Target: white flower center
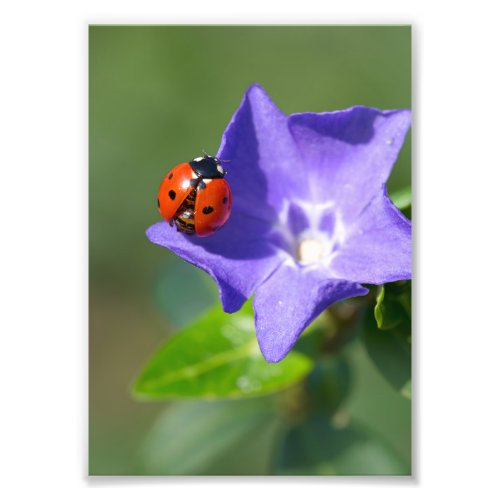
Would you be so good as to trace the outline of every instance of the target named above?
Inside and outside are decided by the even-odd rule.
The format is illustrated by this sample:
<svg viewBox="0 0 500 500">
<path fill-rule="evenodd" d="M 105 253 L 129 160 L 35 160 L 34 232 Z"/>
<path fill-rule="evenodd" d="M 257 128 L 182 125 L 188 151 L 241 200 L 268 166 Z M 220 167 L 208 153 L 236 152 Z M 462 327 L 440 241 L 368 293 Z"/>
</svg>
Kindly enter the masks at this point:
<svg viewBox="0 0 500 500">
<path fill-rule="evenodd" d="M 343 243 L 345 232 L 341 217 L 335 212 L 333 204 L 329 202 L 320 204 L 294 200 L 293 204 L 285 203 L 271 234 L 271 240 L 282 254 L 283 258 L 292 265 L 298 265 L 308 267 L 329 266 L 337 251 L 338 246 Z"/>
<path fill-rule="evenodd" d="M 308 238 L 301 241 L 298 245 L 297 251 L 297 255 L 298 261 L 302 264 L 310 264 L 318 262 L 326 255 L 327 248 L 325 248 L 325 244 L 317 239 Z"/>
</svg>

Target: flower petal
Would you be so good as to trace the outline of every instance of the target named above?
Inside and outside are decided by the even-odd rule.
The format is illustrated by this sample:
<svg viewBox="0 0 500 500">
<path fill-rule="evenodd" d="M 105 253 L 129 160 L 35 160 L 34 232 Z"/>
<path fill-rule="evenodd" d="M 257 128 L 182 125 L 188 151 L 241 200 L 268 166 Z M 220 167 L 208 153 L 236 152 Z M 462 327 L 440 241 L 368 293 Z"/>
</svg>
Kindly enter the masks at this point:
<svg viewBox="0 0 500 500">
<path fill-rule="evenodd" d="M 283 201 L 292 195 L 307 197 L 307 184 L 295 174 L 296 167 L 300 162 L 300 154 L 288 128 L 287 117 L 276 107 L 267 94 L 259 85 L 254 84 L 246 92 L 240 105 L 224 133 L 218 156 L 224 160 L 230 160 L 226 167 L 228 171 L 227 178 L 233 193 L 234 209 L 273 223 L 283 206 Z"/>
<path fill-rule="evenodd" d="M 406 279 L 411 279 L 412 271 L 412 249 L 411 222 L 396 208 L 388 197 L 385 191 L 381 189 L 379 193 L 365 209 L 357 220 L 349 229 L 344 240 L 333 257 L 331 268 L 335 275 L 341 278 L 362 283 L 377 284 Z"/>
<path fill-rule="evenodd" d="M 252 294 L 257 286 L 269 276 L 280 264 L 282 259 L 277 256 L 279 246 L 271 236 L 272 230 L 284 201 L 293 190 L 303 190 L 303 184 L 290 176 L 289 168 L 297 163 L 299 157 L 297 148 L 288 128 L 286 116 L 278 109 L 260 86 L 254 84 L 246 92 L 240 106 L 223 134 L 222 143 L 217 156 L 230 162 L 225 165 L 228 171 L 226 179 L 230 184 L 233 196 L 232 213 L 227 223 L 215 234 L 207 238 L 190 237 L 178 232 L 166 223 L 159 223 L 148 229 L 147 236 L 153 242 L 168 248 L 185 260 L 201 268 L 211 275 L 218 285 L 223 307 L 226 312 L 236 312 Z"/>
<path fill-rule="evenodd" d="M 349 222 L 355 219 L 387 180 L 402 145 L 411 121 L 411 112 L 407 110 L 381 111 L 377 109 L 357 106 L 346 110 L 324 113 L 308 113 L 294 114 L 289 117 L 290 129 L 304 159 L 304 166 L 309 176 L 311 195 L 316 203 L 332 201 L 336 212 L 340 212 L 345 222 Z"/>
<path fill-rule="evenodd" d="M 225 165 L 228 171 L 226 178 L 231 187 L 233 203 L 231 216 L 226 224 L 215 234 L 207 238 L 197 238 L 180 233 L 166 223 L 159 223 L 148 229 L 147 236 L 153 242 L 168 248 L 184 259 L 209 273 L 218 285 L 223 307 L 226 312 L 236 312 L 253 293 L 257 285 L 266 279 L 282 262 L 277 255 L 279 247 L 271 235 L 280 208 L 290 189 L 300 189 L 301 183 L 288 182 L 287 168 L 298 159 L 298 151 L 289 131 L 286 117 L 272 102 L 261 86 L 253 85 L 246 92 L 241 104 L 223 134 L 222 143 L 217 156 L 230 162 Z M 273 182 L 282 178 L 285 182 Z"/>
<path fill-rule="evenodd" d="M 271 272 L 279 266 L 281 260 L 276 253 L 276 248 L 271 245 L 265 237 L 268 225 L 258 220 L 249 218 L 241 214 L 234 214 L 225 226 L 216 233 L 206 238 L 199 238 L 181 233 L 164 221 L 150 227 L 146 233 L 148 238 L 154 243 L 166 247 L 188 262 L 204 270 L 214 279 L 218 286 L 224 311 L 229 312 L 234 312 L 240 309 L 244 302 L 253 294 L 255 287 L 267 278 Z"/>
<path fill-rule="evenodd" d="M 326 308 L 334 302 L 347 298 L 367 294 L 368 290 L 357 284 L 342 280 L 332 278 L 328 270 L 323 268 L 308 268 L 285 264 L 280 267 L 263 283 L 256 290 L 253 303 L 257 336 L 262 353 L 268 362 L 277 362 L 284 358 L 293 346 L 304 329 Z"/>
</svg>

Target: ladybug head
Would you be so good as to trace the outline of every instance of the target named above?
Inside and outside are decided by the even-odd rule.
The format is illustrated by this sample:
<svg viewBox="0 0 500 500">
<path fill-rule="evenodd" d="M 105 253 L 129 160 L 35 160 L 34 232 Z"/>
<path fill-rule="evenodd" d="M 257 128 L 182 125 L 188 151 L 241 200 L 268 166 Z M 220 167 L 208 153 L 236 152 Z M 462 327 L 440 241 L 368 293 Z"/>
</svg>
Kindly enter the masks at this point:
<svg viewBox="0 0 500 500">
<path fill-rule="evenodd" d="M 209 179 L 219 178 L 223 178 L 227 172 L 223 169 L 221 165 L 221 161 L 218 157 L 205 154 L 203 157 L 194 158 L 189 164 L 198 175 L 198 176 Z"/>
</svg>

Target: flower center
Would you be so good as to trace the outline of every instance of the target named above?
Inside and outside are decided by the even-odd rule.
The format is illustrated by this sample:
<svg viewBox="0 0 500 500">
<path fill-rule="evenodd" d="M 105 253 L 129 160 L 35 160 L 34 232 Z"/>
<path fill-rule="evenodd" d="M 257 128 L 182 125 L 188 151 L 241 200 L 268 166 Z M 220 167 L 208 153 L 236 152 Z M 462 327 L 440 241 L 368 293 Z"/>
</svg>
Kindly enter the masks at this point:
<svg viewBox="0 0 500 500">
<path fill-rule="evenodd" d="M 299 242 L 297 249 L 297 258 L 300 263 L 305 265 L 315 263 L 320 261 L 324 257 L 326 253 L 326 249 L 324 243 L 316 239 L 310 238 L 306 238 Z"/>
<path fill-rule="evenodd" d="M 269 235 L 270 240 L 276 248 L 283 252 L 283 257 L 300 266 L 328 266 L 336 251 L 338 245 L 342 243 L 344 231 L 342 221 L 335 213 L 331 203 L 325 203 L 321 204 L 301 201 L 295 201 L 286 203 L 280 214 L 277 222 Z"/>
</svg>

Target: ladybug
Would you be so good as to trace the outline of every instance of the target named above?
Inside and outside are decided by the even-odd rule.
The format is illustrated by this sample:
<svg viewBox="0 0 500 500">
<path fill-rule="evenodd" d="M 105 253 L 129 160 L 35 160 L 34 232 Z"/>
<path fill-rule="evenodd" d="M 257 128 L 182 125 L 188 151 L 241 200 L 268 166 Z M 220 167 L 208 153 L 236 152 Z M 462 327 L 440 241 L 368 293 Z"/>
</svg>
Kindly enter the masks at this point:
<svg viewBox="0 0 500 500">
<path fill-rule="evenodd" d="M 189 162 L 179 164 L 167 173 L 160 186 L 158 197 L 158 209 L 163 218 L 172 226 L 176 225 L 178 231 L 188 234 L 202 237 L 211 235 L 226 223 L 230 215 L 232 203 L 231 189 L 224 177 L 227 172 L 222 168 L 220 159 L 215 156 L 206 155 L 196 158 Z"/>
</svg>

